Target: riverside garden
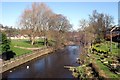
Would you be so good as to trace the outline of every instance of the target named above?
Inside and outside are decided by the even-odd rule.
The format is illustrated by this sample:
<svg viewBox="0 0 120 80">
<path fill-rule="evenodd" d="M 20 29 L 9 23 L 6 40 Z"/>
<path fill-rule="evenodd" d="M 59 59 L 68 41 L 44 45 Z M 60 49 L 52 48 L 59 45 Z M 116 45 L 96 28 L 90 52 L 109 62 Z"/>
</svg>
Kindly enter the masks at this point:
<svg viewBox="0 0 120 80">
<path fill-rule="evenodd" d="M 118 79 L 120 76 L 120 48 L 118 43 L 116 42 L 112 42 L 112 52 L 110 52 L 110 41 L 105 41 L 98 43 L 94 44 L 90 47 L 87 49 L 86 58 L 83 59 L 83 61 L 80 57 L 80 60 L 77 61 L 81 64 L 80 65 L 79 67 L 72 67 L 71 66 L 70 71 L 72 71 L 74 76 L 76 77 L 80 77 L 80 78 L 84 79 L 88 78 L 87 79 L 93 78 L 100 79 Z M 81 56 L 82 58 L 83 54 L 81 54 Z"/>
</svg>

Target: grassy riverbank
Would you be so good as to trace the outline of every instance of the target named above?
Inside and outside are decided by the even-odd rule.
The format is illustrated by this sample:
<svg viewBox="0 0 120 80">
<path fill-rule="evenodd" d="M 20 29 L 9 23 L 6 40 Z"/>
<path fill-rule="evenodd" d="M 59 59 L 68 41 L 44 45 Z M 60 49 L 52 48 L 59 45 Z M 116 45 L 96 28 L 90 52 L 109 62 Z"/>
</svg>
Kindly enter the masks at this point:
<svg viewBox="0 0 120 80">
<path fill-rule="evenodd" d="M 41 47 L 44 45 L 44 40 L 43 39 L 39 39 L 38 41 L 37 39 L 34 45 L 31 45 L 31 42 L 28 40 L 11 40 L 11 45 L 16 46 L 24 47 L 28 48 Z"/>
<path fill-rule="evenodd" d="M 6 61 L 2 62 L 5 64 L 2 66 L 2 70 L 0 70 L 0 73 L 2 73 L 6 71 L 14 68 L 18 66 L 26 63 L 27 62 L 39 57 L 45 55 L 52 53 L 54 50 L 51 48 L 47 48 L 43 50 L 39 50 L 39 51 L 29 55 L 29 54 L 24 55 L 17 57 L 16 57 L 13 59 Z M 40 53 L 40 54 L 39 55 L 39 53 Z"/>
<path fill-rule="evenodd" d="M 92 55 L 95 59 L 95 61 L 94 61 L 96 64 L 97 65 L 100 67 L 98 68 L 104 72 L 104 75 L 105 73 L 107 77 L 110 78 L 119 78 L 120 76 L 120 75 L 119 75 L 115 73 L 114 74 L 114 70 L 115 69 L 111 70 L 113 68 L 109 62 L 111 59 L 109 58 L 103 58 L 103 56 L 100 56 L 95 54 L 91 54 L 91 57 Z M 116 61 L 117 61 L 117 60 L 116 59 Z M 110 68 L 110 66 L 111 66 L 111 67 Z"/>
<path fill-rule="evenodd" d="M 93 47 L 94 47 L 102 51 L 110 52 L 110 48 L 111 46 L 110 41 L 104 41 L 106 42 L 101 42 L 103 43 L 93 45 Z M 120 53 L 120 49 L 118 47 L 118 43 L 114 42 L 112 42 L 112 51 L 111 55 L 115 56 L 119 55 L 117 54 Z"/>
<path fill-rule="evenodd" d="M 106 75 L 107 76 L 109 77 L 107 78 L 119 78 L 120 76 L 120 74 L 117 74 L 117 72 L 120 72 L 119 66 L 120 68 L 120 63 L 118 59 L 119 59 L 120 49 L 118 47 L 118 43 L 112 42 L 112 54 L 110 51 L 110 46 L 111 46 L 109 41 L 104 41 L 106 42 L 101 42 L 103 43 L 93 45 L 93 47 L 97 49 L 98 50 L 96 50 L 91 53 L 90 52 L 91 56 L 93 56 L 96 60 L 95 59 L 96 65 L 98 65 L 101 71 L 102 69 L 103 71 Z"/>
<path fill-rule="evenodd" d="M 118 49 L 118 43 L 113 42 L 112 45 L 112 54 L 110 51 L 110 42 L 108 41 L 104 41 L 106 42 L 103 42 L 99 44 L 98 43 L 93 45 L 91 50 L 91 48 L 88 49 L 88 51 L 85 56 L 84 60 L 80 60 L 84 62 L 78 67 L 74 68 L 75 70 L 74 69 L 73 74 L 75 77 L 84 78 L 93 78 L 97 77 L 98 78 L 102 78 L 106 79 L 107 78 L 118 79 L 120 76 L 120 64 L 119 57 L 120 59 L 119 55 L 120 49 Z M 83 54 L 85 54 L 84 52 Z"/>
<path fill-rule="evenodd" d="M 32 53 L 32 50 L 23 49 L 19 48 L 20 47 L 29 48 L 39 48 L 44 46 L 44 40 L 42 39 L 36 40 L 36 43 L 33 45 L 31 45 L 30 41 L 25 39 L 21 39 L 19 40 L 11 40 L 10 46 L 10 50 L 11 50 L 16 53 L 16 57 L 17 56 L 28 53 Z M 18 46 L 18 47 L 14 47 L 17 46 Z M 1 48 L 0 47 L 0 49 L 1 49 Z M 2 53 L 2 52 L 1 51 L 1 53 Z"/>
<path fill-rule="evenodd" d="M 23 49 L 15 47 L 16 46 L 21 47 L 30 48 L 43 47 L 44 46 L 43 42 L 44 43 L 42 39 L 40 40 L 36 40 L 36 41 L 35 45 L 31 45 L 29 40 L 11 40 L 11 45 L 10 43 L 11 50 L 13 50 L 16 54 L 18 56 L 23 54 L 30 53 L 33 51 L 31 50 Z"/>
<path fill-rule="evenodd" d="M 18 56 L 29 53 L 33 53 L 31 52 L 33 51 L 32 48 L 40 48 L 44 47 L 44 39 L 39 39 L 35 40 L 35 41 L 34 45 L 31 45 L 31 42 L 29 40 L 25 39 L 20 39 L 16 40 L 11 40 L 10 46 L 10 50 L 11 50 L 16 53 L 16 56 Z M 49 45 L 53 45 L 55 43 L 51 40 L 48 41 Z M 0 44 L 0 51 L 2 51 L 2 48 Z M 0 52 L 1 55 L 3 53 L 1 52 Z M 31 48 L 31 49 L 27 49 L 27 48 Z M 22 48 L 19 47 L 24 47 Z M 16 48 L 16 46 L 17 46 L 17 47 Z"/>
<path fill-rule="evenodd" d="M 11 45 L 11 50 L 16 53 L 16 56 L 18 56 L 28 53 L 32 53 L 32 50 L 23 49 L 14 47 L 15 46 Z"/>
</svg>

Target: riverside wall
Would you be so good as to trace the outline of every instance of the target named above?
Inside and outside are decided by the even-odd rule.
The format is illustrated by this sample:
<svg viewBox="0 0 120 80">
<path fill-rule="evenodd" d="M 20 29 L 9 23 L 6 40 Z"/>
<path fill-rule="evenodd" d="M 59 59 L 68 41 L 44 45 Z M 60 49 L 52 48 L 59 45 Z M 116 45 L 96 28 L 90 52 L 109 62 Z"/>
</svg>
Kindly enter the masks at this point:
<svg viewBox="0 0 120 80">
<path fill-rule="evenodd" d="M 23 64 L 34 59 L 43 55 L 49 54 L 50 53 L 54 51 L 53 48 L 45 48 L 43 49 L 34 51 L 33 53 L 29 54 L 22 55 L 11 59 L 6 61 L 2 61 L 0 65 L 0 73 L 2 73 L 8 70 Z"/>
</svg>

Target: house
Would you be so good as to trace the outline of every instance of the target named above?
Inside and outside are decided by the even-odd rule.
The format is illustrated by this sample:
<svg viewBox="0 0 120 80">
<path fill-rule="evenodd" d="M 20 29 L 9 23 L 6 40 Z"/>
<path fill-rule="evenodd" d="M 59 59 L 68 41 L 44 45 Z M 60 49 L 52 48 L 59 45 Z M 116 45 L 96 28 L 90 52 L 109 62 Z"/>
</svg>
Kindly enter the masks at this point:
<svg viewBox="0 0 120 80">
<path fill-rule="evenodd" d="M 120 42 L 120 27 L 117 27 L 112 33 L 112 40 L 116 42 Z M 111 37 L 110 32 L 111 29 L 109 29 L 106 31 L 105 38 L 106 40 L 110 40 Z"/>
</svg>

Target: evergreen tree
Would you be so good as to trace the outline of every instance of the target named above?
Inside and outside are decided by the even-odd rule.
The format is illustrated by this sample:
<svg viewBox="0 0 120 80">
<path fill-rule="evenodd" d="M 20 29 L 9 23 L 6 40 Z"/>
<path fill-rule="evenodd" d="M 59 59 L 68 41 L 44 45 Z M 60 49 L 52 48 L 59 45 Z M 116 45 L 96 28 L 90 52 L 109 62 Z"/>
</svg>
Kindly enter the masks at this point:
<svg viewBox="0 0 120 80">
<path fill-rule="evenodd" d="M 1 44 L 2 52 L 6 52 L 10 50 L 10 40 L 6 38 L 8 37 L 3 33 L 2 33 L 1 37 L 2 35 L 2 39 L 0 40 L 2 40 Z"/>
</svg>

